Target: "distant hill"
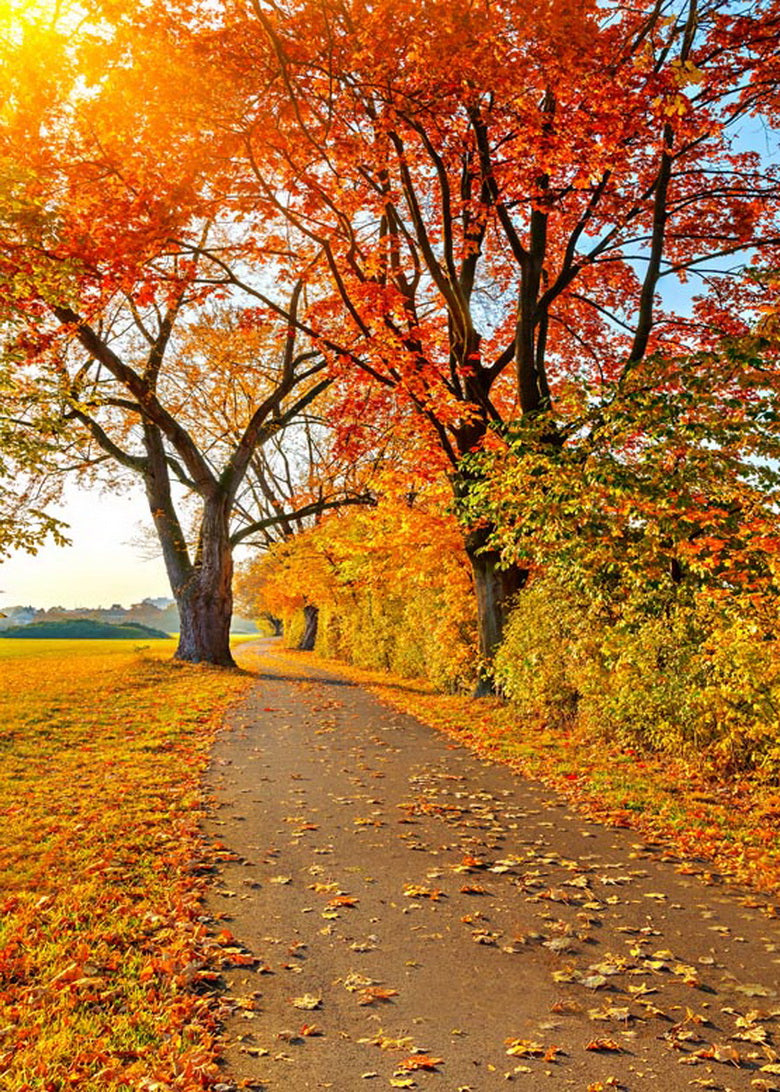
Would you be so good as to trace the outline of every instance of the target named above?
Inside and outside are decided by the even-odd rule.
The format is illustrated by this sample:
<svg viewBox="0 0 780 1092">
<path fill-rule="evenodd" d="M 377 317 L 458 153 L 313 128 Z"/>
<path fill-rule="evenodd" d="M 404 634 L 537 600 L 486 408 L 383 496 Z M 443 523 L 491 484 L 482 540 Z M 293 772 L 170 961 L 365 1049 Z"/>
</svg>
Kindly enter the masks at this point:
<svg viewBox="0 0 780 1092">
<path fill-rule="evenodd" d="M 169 639 L 169 634 L 157 629 L 139 623 L 113 624 L 87 619 L 66 619 L 36 622 L 24 625 L 6 628 L 0 634 L 1 638 L 62 639 L 123 639 L 127 640 L 150 639 Z"/>
<path fill-rule="evenodd" d="M 0 636 L 4 630 L 8 635 L 13 628 L 31 624 L 83 620 L 115 626 L 137 625 L 149 627 L 159 632 L 170 634 L 178 632 L 180 627 L 179 615 L 174 602 L 167 598 L 159 597 L 155 599 L 148 598 L 127 608 L 117 603 L 108 608 L 96 608 L 80 607 L 72 609 L 56 606 L 45 610 L 29 606 L 3 606 L 0 616 Z M 258 628 L 254 621 L 234 615 L 231 622 L 231 632 L 235 634 L 258 634 Z"/>
</svg>

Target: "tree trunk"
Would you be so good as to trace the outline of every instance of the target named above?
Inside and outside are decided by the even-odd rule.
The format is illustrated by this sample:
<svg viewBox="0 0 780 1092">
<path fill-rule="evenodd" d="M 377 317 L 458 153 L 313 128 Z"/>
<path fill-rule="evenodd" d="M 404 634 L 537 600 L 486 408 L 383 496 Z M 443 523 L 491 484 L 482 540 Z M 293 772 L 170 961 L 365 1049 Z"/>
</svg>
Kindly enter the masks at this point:
<svg viewBox="0 0 780 1092">
<path fill-rule="evenodd" d="M 263 612 L 260 616 L 260 620 L 267 622 L 273 631 L 272 635 L 277 637 L 283 635 L 283 623 L 281 619 L 267 612 Z"/>
<path fill-rule="evenodd" d="M 297 648 L 303 651 L 313 651 L 315 647 L 318 625 L 318 607 L 306 604 L 303 609 L 304 611 L 304 631 Z"/>
<path fill-rule="evenodd" d="M 193 586 L 185 588 L 177 597 L 180 625 L 179 643 L 173 658 L 193 663 L 207 663 L 219 666 L 232 667 L 236 666 L 231 653 L 229 640 L 232 611 L 232 597 L 219 587 L 209 588 L 206 581 L 196 580 Z"/>
<path fill-rule="evenodd" d="M 159 428 L 144 420 L 144 437 L 147 456 L 144 479 L 148 503 L 161 546 L 167 573 L 180 618 L 180 636 L 174 659 L 195 663 L 207 663 L 219 666 L 235 667 L 229 643 L 233 602 L 232 595 L 233 560 L 229 533 L 230 499 L 226 491 L 217 487 L 201 497 L 203 508 L 197 554 L 193 562 L 172 498 L 169 472 L 163 440 Z"/>
<path fill-rule="evenodd" d="M 229 538 L 229 514 L 225 497 L 217 494 L 204 500 L 204 505 L 197 556 L 184 583 L 173 589 L 180 615 L 180 639 L 174 658 L 195 663 L 208 663 L 220 666 L 235 666 L 230 649 L 229 640 L 232 611 L 232 579 L 233 571 L 232 550 Z"/>
<path fill-rule="evenodd" d="M 501 569 L 499 552 L 485 547 L 490 535 L 490 528 L 479 528 L 468 533 L 465 545 L 472 569 L 476 599 L 479 651 L 482 668 L 476 691 L 477 697 L 494 692 L 490 670 L 495 653 L 502 640 L 505 626 L 516 594 L 524 585 L 527 579 L 527 571 L 516 566 Z"/>
</svg>

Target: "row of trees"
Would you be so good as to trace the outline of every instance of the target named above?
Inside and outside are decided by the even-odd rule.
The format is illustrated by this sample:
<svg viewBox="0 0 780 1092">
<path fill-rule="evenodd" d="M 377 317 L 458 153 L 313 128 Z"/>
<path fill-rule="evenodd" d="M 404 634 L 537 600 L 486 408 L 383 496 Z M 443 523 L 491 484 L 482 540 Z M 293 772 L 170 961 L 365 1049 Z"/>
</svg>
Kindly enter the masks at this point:
<svg viewBox="0 0 780 1092">
<path fill-rule="evenodd" d="M 412 5 L 396 0 L 303 0 L 133 5 L 97 0 L 15 20 L 4 40 L 4 111 L 0 119 L 0 183 L 3 189 L 0 301 L 23 411 L 11 415 L 87 473 L 105 466 L 142 475 L 182 620 L 181 658 L 227 663 L 232 544 L 271 529 L 286 540 L 328 506 L 377 500 L 377 470 L 407 477 L 410 495 L 424 483 L 446 482 L 473 578 L 480 658 L 488 673 L 514 596 L 554 552 L 595 559 L 609 571 L 647 563 L 679 582 L 687 571 L 720 585 L 770 580 L 775 510 L 779 173 L 770 153 L 778 104 L 778 2 L 725 4 L 712 0 L 573 6 L 540 0 L 428 0 Z M 271 454 L 283 433 L 298 439 Z"/>
</svg>

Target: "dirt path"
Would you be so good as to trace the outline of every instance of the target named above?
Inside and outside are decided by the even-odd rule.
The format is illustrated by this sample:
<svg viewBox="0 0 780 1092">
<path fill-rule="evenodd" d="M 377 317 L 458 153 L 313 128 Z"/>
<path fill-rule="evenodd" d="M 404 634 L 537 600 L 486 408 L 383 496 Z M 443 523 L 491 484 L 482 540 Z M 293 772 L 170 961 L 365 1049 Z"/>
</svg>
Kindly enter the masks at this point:
<svg viewBox="0 0 780 1092">
<path fill-rule="evenodd" d="M 699 1089 L 780 1090 L 780 927 L 762 901 L 687 874 L 630 831 L 604 828 L 578 818 L 547 790 L 479 759 L 350 683 L 312 669 L 306 678 L 289 676 L 257 646 L 260 682 L 218 743 L 209 779 L 217 802 L 208 830 L 240 857 L 224 867 L 213 888 L 209 910 L 259 962 L 226 972 L 234 1012 L 227 1020 L 229 1079 L 254 1078 L 256 1088 L 294 1092 L 317 1088 L 349 1092 L 394 1087 L 469 1092 L 506 1088 L 669 1090 Z"/>
</svg>

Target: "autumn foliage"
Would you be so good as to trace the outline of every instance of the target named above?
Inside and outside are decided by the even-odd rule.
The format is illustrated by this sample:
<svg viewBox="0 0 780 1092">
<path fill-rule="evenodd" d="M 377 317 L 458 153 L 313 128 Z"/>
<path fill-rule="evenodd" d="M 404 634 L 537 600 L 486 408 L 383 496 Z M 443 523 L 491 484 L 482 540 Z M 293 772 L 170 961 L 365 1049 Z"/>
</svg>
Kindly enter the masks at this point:
<svg viewBox="0 0 780 1092">
<path fill-rule="evenodd" d="M 250 562 L 238 576 L 237 595 L 244 608 L 257 615 L 265 611 L 284 620 L 286 642 L 295 648 L 302 632 L 304 606 L 316 606 L 319 612 L 317 649 L 325 654 L 367 667 L 378 667 L 412 677 L 428 677 L 443 689 L 470 689 L 476 680 L 476 622 L 468 570 L 457 521 L 447 510 L 447 483 L 426 483 L 405 477 L 402 482 L 384 477 L 376 506 L 349 510 L 327 518 L 308 531 L 272 547 L 258 562 Z"/>
<path fill-rule="evenodd" d="M 413 408 L 433 460 L 447 469 L 473 572 L 482 656 L 489 659 L 500 640 L 509 600 L 528 576 L 524 565 L 495 547 L 504 529 L 480 502 L 484 480 L 469 455 L 529 432 L 550 461 L 606 437 L 598 422 L 643 363 L 717 350 L 724 337 L 747 336 L 768 300 L 764 281 L 739 272 L 746 263 L 770 270 L 777 254 L 777 168 L 734 135 L 754 114 L 774 118 L 771 38 L 779 16 L 772 4 L 736 10 L 691 1 L 667 13 L 659 7 L 567 7 L 515 0 L 484 5 L 310 4 L 304 0 L 243 12 L 214 39 L 227 71 L 254 101 L 241 126 L 242 209 L 267 220 L 281 218 L 297 243 L 287 262 L 317 270 L 318 300 L 311 329 L 352 393 L 353 419 L 365 418 L 364 389 L 384 388 L 395 407 Z M 674 282 L 685 285 L 686 305 L 673 302 Z M 658 375 L 655 391 L 675 396 Z"/>
<path fill-rule="evenodd" d="M 446 475 L 472 573 L 484 686 L 514 596 L 530 576 L 523 556 L 505 546 L 505 525 L 474 453 L 535 445 L 543 461 L 579 465 L 592 445 L 620 467 L 629 448 L 603 421 L 640 374 L 659 398 L 679 399 L 679 383 L 663 371 L 695 358 L 719 372 L 723 353 L 772 323 L 778 260 L 777 166 L 760 148 L 760 124 L 777 120 L 777 0 L 742 6 L 685 0 L 672 8 L 505 0 L 455 7 L 447 0 L 323 3 L 301 0 L 249 6 L 229 0 L 215 10 L 184 2 L 159 10 L 120 3 L 96 3 L 71 35 L 77 7 L 51 21 L 31 19 L 8 53 L 31 63 L 25 80 L 9 75 L 0 146 L 9 209 L 0 256 L 3 307 L 14 323 L 19 360 L 53 370 L 72 416 L 97 443 L 106 420 L 163 454 L 151 481 L 158 531 L 176 525 L 159 474 L 178 475 L 211 508 L 190 566 L 169 563 L 177 595 L 200 584 L 195 611 L 219 588 L 221 632 L 228 609 L 225 506 L 233 504 L 249 441 L 268 430 L 270 409 L 233 449 L 198 447 L 191 402 L 170 396 L 188 387 L 191 363 L 176 356 L 175 323 L 193 307 L 202 329 L 217 302 L 295 342 L 297 383 L 316 367 L 319 382 L 338 385 L 339 426 L 357 445 L 365 431 L 415 420 L 427 473 Z M 233 389 L 234 369 L 218 351 L 207 364 L 217 401 Z M 764 336 L 758 398 L 773 398 L 777 345 Z M 155 460 L 111 436 L 106 454 Z M 183 532 L 166 546 L 172 560 L 186 553 Z M 142 363 L 134 343 L 147 331 L 152 348 Z M 162 353 L 175 357 L 170 378 L 159 377 Z M 107 372 L 130 392 L 95 383 Z M 600 493 L 586 476 L 585 510 Z M 633 422 L 635 445 L 649 424 L 639 415 Z M 212 451 L 225 451 L 217 474 L 208 462 Z M 566 525 L 578 535 L 576 510 Z"/>
<path fill-rule="evenodd" d="M 23 424 L 42 435 L 51 411 L 68 436 L 50 443 L 90 475 L 107 462 L 141 475 L 184 620 L 180 655 L 229 664 L 231 550 L 248 526 L 266 530 L 248 502 L 262 495 L 285 540 L 262 564 L 267 610 L 288 616 L 293 607 L 322 610 L 321 640 L 341 655 L 430 674 L 445 686 L 496 687 L 492 667 L 518 594 L 560 574 L 614 621 L 704 610 L 699 593 L 740 596 L 740 617 L 775 592 L 777 481 L 777 269 L 780 259 L 777 165 L 761 144 L 761 126 L 777 124 L 777 0 L 725 7 L 711 0 L 683 0 L 672 8 L 502 0 L 456 7 L 445 0 L 247 5 L 229 0 L 213 9 L 183 1 L 162 9 L 110 2 L 24 12 L 4 44 L 6 108 L 0 120 L 0 179 L 5 197 L 0 265 L 0 300 L 9 334 L 5 357 L 33 389 L 35 411 Z M 377 509 L 307 527 L 285 511 L 326 493 L 308 480 L 306 494 L 276 497 L 255 454 L 292 420 L 317 414 L 352 460 L 392 464 L 398 480 L 387 498 L 370 473 L 360 484 Z M 191 529 L 173 501 L 181 486 L 198 502 Z M 410 437 L 413 459 L 397 457 Z"/>
<path fill-rule="evenodd" d="M 142 656 L 114 642 L 7 641 L 0 648 L 3 765 L 0 786 L 2 865 L 0 869 L 0 1088 L 15 1092 L 72 1087 L 99 1092 L 116 1089 L 209 1088 L 214 1080 L 216 1009 L 202 988 L 219 973 L 220 943 L 207 935 L 200 900 L 211 853 L 197 829 L 204 802 L 201 781 L 213 735 L 227 706 L 244 692 L 247 680 L 238 675 L 166 664 L 173 645 L 162 641 Z"/>
<path fill-rule="evenodd" d="M 25 485 L 0 487 L 0 552 L 62 533 L 45 509 L 65 471 L 104 481 L 135 474 L 142 480 L 183 621 L 180 657 L 230 666 L 232 548 L 244 541 L 263 545 L 237 582 L 243 607 L 284 622 L 289 645 L 317 611 L 319 651 L 360 666 L 427 678 L 449 694 L 431 718 L 487 753 L 564 785 L 604 754 L 625 778 L 670 757 L 701 786 L 743 784 L 764 818 L 737 850 L 708 812 L 688 840 L 732 860 L 734 876 L 760 880 L 776 811 L 757 790 L 780 779 L 780 622 L 777 618 L 780 467 L 780 172 L 770 149 L 779 122 L 778 0 L 613 4 L 551 0 L 306 0 L 138 3 L 106 0 L 22 7 L 12 0 L 0 9 L 0 394 L 0 467 Z M 56 649 L 9 648 L 4 654 L 5 837 L 0 959 L 0 1062 L 11 1090 L 200 1088 L 214 1082 L 214 1009 L 198 994 L 216 959 L 198 915 L 199 781 L 218 715 L 245 687 L 241 678 L 88 647 L 64 661 Z M 477 687 L 510 700 L 496 720 L 453 729 L 444 716 Z M 675 808 L 667 799 L 646 822 L 667 829 Z M 551 774 L 545 749 L 564 757 Z"/>
</svg>

